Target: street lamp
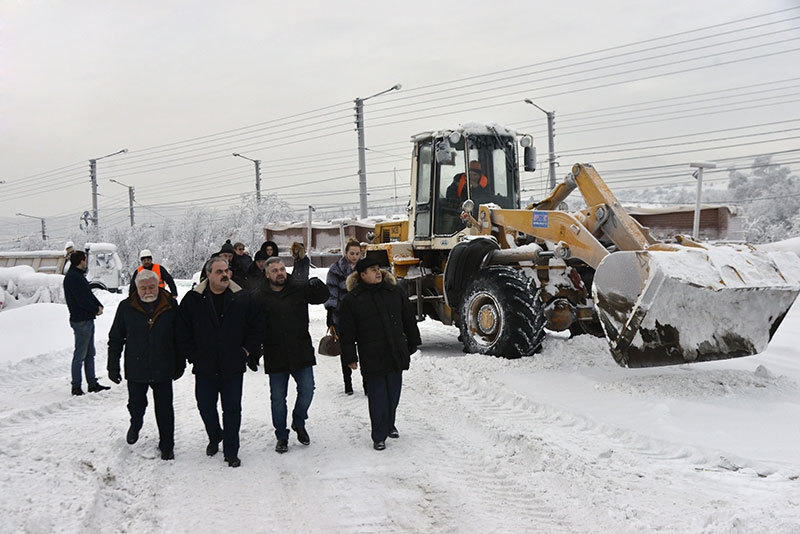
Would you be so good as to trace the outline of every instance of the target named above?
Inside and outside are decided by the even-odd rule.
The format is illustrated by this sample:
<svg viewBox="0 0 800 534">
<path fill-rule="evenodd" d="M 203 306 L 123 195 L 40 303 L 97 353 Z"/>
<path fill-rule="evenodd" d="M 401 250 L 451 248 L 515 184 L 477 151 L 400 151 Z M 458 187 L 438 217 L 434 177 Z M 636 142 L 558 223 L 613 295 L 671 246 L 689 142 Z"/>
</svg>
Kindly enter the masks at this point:
<svg viewBox="0 0 800 534">
<path fill-rule="evenodd" d="M 29 218 L 39 219 L 41 222 L 42 241 L 46 241 L 47 240 L 46 229 L 46 224 L 45 219 L 41 217 L 33 216 L 21 213 L 16 213 L 16 216 L 28 217 Z"/>
<path fill-rule="evenodd" d="M 129 200 L 130 222 L 130 226 L 133 227 L 135 223 L 134 220 L 134 207 L 135 195 L 133 186 L 129 186 L 114 179 L 110 179 L 109 182 L 115 183 L 124 187 L 128 188 Z"/>
<path fill-rule="evenodd" d="M 238 153 L 231 154 L 235 157 L 239 157 L 243 159 L 249 160 L 255 164 L 256 190 L 256 196 L 257 204 L 261 204 L 261 181 L 260 166 L 261 160 L 257 160 L 249 158 Z"/>
<path fill-rule="evenodd" d="M 103 159 L 123 153 L 127 153 L 129 149 L 125 148 L 116 152 L 97 158 L 89 159 L 90 169 L 90 175 L 92 190 L 93 221 L 96 228 L 99 222 L 98 211 L 98 203 L 97 199 L 98 195 L 97 190 L 97 181 L 96 162 Z"/>
<path fill-rule="evenodd" d="M 555 164 L 554 139 L 554 119 L 555 111 L 547 111 L 536 104 L 530 99 L 525 98 L 523 102 L 530 104 L 546 114 L 548 126 L 548 132 L 549 154 L 548 158 L 549 166 L 549 175 L 550 189 L 555 188 L 556 181 Z"/>
<path fill-rule="evenodd" d="M 367 206 L 367 193 L 364 132 L 363 107 L 363 103 L 367 100 L 384 94 L 394 90 L 400 90 L 402 86 L 398 83 L 390 88 L 372 95 L 365 98 L 358 98 L 354 99 L 356 115 L 356 121 L 358 136 L 359 176 L 360 200 L 360 216 L 362 219 L 367 217 L 368 213 Z"/>
<path fill-rule="evenodd" d="M 700 161 L 702 162 L 692 162 L 688 165 L 693 168 L 697 168 L 693 175 L 697 180 L 696 204 L 694 212 L 693 227 L 692 237 L 696 240 L 699 239 L 699 232 L 700 212 L 702 189 L 703 170 L 706 168 L 712 169 L 718 167 L 715 162 Z"/>
</svg>

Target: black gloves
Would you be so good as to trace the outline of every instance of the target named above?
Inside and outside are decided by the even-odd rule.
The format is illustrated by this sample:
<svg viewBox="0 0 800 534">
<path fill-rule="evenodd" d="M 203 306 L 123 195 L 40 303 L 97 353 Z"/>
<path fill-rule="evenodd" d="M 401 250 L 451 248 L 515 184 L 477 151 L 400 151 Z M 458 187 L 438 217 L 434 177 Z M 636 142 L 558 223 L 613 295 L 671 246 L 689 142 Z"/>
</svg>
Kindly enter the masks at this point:
<svg viewBox="0 0 800 534">
<path fill-rule="evenodd" d="M 118 384 L 121 382 L 122 378 L 119 370 L 109 370 L 108 373 L 108 377 L 113 383 Z"/>
<path fill-rule="evenodd" d="M 308 280 L 310 286 L 319 288 L 320 287 L 326 287 L 326 284 L 320 279 L 316 277 L 313 277 Z"/>
<path fill-rule="evenodd" d="M 334 326 L 333 314 L 333 310 L 329 308 L 328 310 L 327 308 L 326 326 L 329 327 Z"/>
<path fill-rule="evenodd" d="M 258 371 L 258 363 L 260 358 L 259 355 L 255 354 L 251 354 L 247 356 L 247 365 L 253 372 Z"/>
<path fill-rule="evenodd" d="M 177 369 L 174 375 L 173 380 L 177 380 L 183 376 L 185 369 L 185 367 L 181 367 Z"/>
</svg>

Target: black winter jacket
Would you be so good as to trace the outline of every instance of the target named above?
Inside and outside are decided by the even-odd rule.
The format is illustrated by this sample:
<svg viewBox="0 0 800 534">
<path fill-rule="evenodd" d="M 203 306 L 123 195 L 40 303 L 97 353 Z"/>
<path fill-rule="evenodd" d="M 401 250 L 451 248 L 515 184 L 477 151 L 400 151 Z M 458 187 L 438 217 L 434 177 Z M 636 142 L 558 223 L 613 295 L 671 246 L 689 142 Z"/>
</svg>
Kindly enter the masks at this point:
<svg viewBox="0 0 800 534">
<path fill-rule="evenodd" d="M 359 273 L 353 272 L 347 279 L 348 294 L 344 298 L 339 307 L 339 315 L 340 327 L 338 331 L 342 352 L 342 363 L 347 364 L 359 361 L 363 376 L 377 376 L 408 369 L 410 364 L 410 356 L 421 343 L 420 335 L 413 310 L 405 293 L 396 283 L 394 276 L 382 269 L 383 279 L 380 284 L 365 284 L 360 278 Z"/>
<path fill-rule="evenodd" d="M 205 376 L 223 375 L 228 376 L 245 373 L 246 355 L 243 347 L 251 354 L 259 354 L 264 325 L 263 314 L 250 294 L 232 281 L 224 294 L 224 314 L 220 322 L 214 308 L 207 279 L 185 295 L 180 305 L 181 324 L 178 330 L 178 340 L 181 353 L 193 366 L 193 374 Z"/>
<path fill-rule="evenodd" d="M 244 282 L 243 288 L 250 292 L 256 292 L 260 290 L 266 282 L 264 270 L 259 269 L 255 261 L 253 261 L 247 271 Z"/>
<path fill-rule="evenodd" d="M 333 313 L 333 322 L 338 332 L 339 326 L 338 308 L 342 300 L 347 293 L 346 283 L 348 276 L 354 271 L 345 257 L 342 257 L 329 268 L 326 282 L 330 295 L 325 304 L 325 308 Z"/>
<path fill-rule="evenodd" d="M 93 294 L 85 275 L 85 271 L 80 270 L 77 266 L 72 265 L 64 277 L 63 283 L 64 293 L 70 316 L 69 319 L 72 322 L 80 322 L 95 319 L 102 304 Z"/>
<path fill-rule="evenodd" d="M 111 328 L 109 332 L 107 368 L 109 372 L 119 372 L 123 345 L 125 349 L 124 374 L 127 381 L 153 383 L 168 381 L 178 377 L 185 368 L 185 362 L 177 347 L 176 330 L 179 320 L 178 305 L 169 293 L 160 288 L 155 308 L 151 314 L 147 313 L 137 293 L 120 302 Z"/>
<path fill-rule="evenodd" d="M 289 277 L 282 291 L 273 291 L 267 283 L 259 293 L 259 302 L 265 313 L 265 334 L 263 339 L 265 373 L 285 372 L 315 365 L 315 350 L 308 330 L 309 326 L 308 304 L 323 304 L 328 297 L 328 290 L 321 280 L 313 278 L 306 282 Z"/>
</svg>

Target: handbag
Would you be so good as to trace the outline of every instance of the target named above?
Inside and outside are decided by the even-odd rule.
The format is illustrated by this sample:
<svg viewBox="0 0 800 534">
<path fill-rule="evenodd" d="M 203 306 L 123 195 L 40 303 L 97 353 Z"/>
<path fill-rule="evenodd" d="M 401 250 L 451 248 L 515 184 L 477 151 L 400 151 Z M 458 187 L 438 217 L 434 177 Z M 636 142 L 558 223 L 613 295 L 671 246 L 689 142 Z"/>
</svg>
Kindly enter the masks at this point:
<svg viewBox="0 0 800 534">
<path fill-rule="evenodd" d="M 341 353 L 341 349 L 338 336 L 333 326 L 330 326 L 325 336 L 320 339 L 318 347 L 318 353 L 322 355 L 331 356 L 339 356 Z"/>
</svg>

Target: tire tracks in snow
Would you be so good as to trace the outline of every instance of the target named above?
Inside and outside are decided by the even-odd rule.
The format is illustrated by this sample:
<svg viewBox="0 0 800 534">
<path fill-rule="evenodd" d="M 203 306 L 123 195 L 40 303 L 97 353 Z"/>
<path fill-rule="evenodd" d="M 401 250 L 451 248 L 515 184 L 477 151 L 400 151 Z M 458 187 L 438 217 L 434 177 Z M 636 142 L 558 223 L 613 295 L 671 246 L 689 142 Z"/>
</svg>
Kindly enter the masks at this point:
<svg viewBox="0 0 800 534">
<path fill-rule="evenodd" d="M 483 374 L 472 368 L 462 370 L 454 360 L 422 357 L 413 363 L 414 375 L 407 383 L 424 396 L 426 389 L 435 389 L 431 397 L 446 405 L 439 409 L 467 426 L 482 429 L 501 451 L 512 472 L 526 473 L 530 478 L 560 497 L 553 502 L 567 503 L 574 509 L 588 509 L 597 522 L 589 526 L 574 526 L 577 530 L 588 531 L 620 530 L 622 524 L 637 529 L 679 529 L 682 521 L 687 528 L 697 528 L 698 517 L 719 515 L 720 508 L 736 520 L 744 518 L 762 521 L 770 514 L 774 499 L 788 498 L 796 489 L 796 484 L 776 477 L 750 488 L 747 497 L 734 495 L 729 488 L 742 476 L 757 477 L 753 471 L 746 474 L 723 470 L 711 474 L 712 468 L 696 466 L 706 464 L 710 455 L 694 449 L 639 436 L 633 432 L 611 428 L 533 401 L 505 388 L 505 384 L 490 378 L 491 370 Z M 672 521 L 653 512 L 663 511 L 664 495 L 673 500 L 678 518 Z M 684 502 L 686 486 L 691 487 L 692 503 Z M 610 521 L 605 528 L 598 528 L 603 519 Z M 442 416 L 434 412 L 433 420 L 442 421 Z M 754 501 L 745 508 L 745 499 Z"/>
</svg>

